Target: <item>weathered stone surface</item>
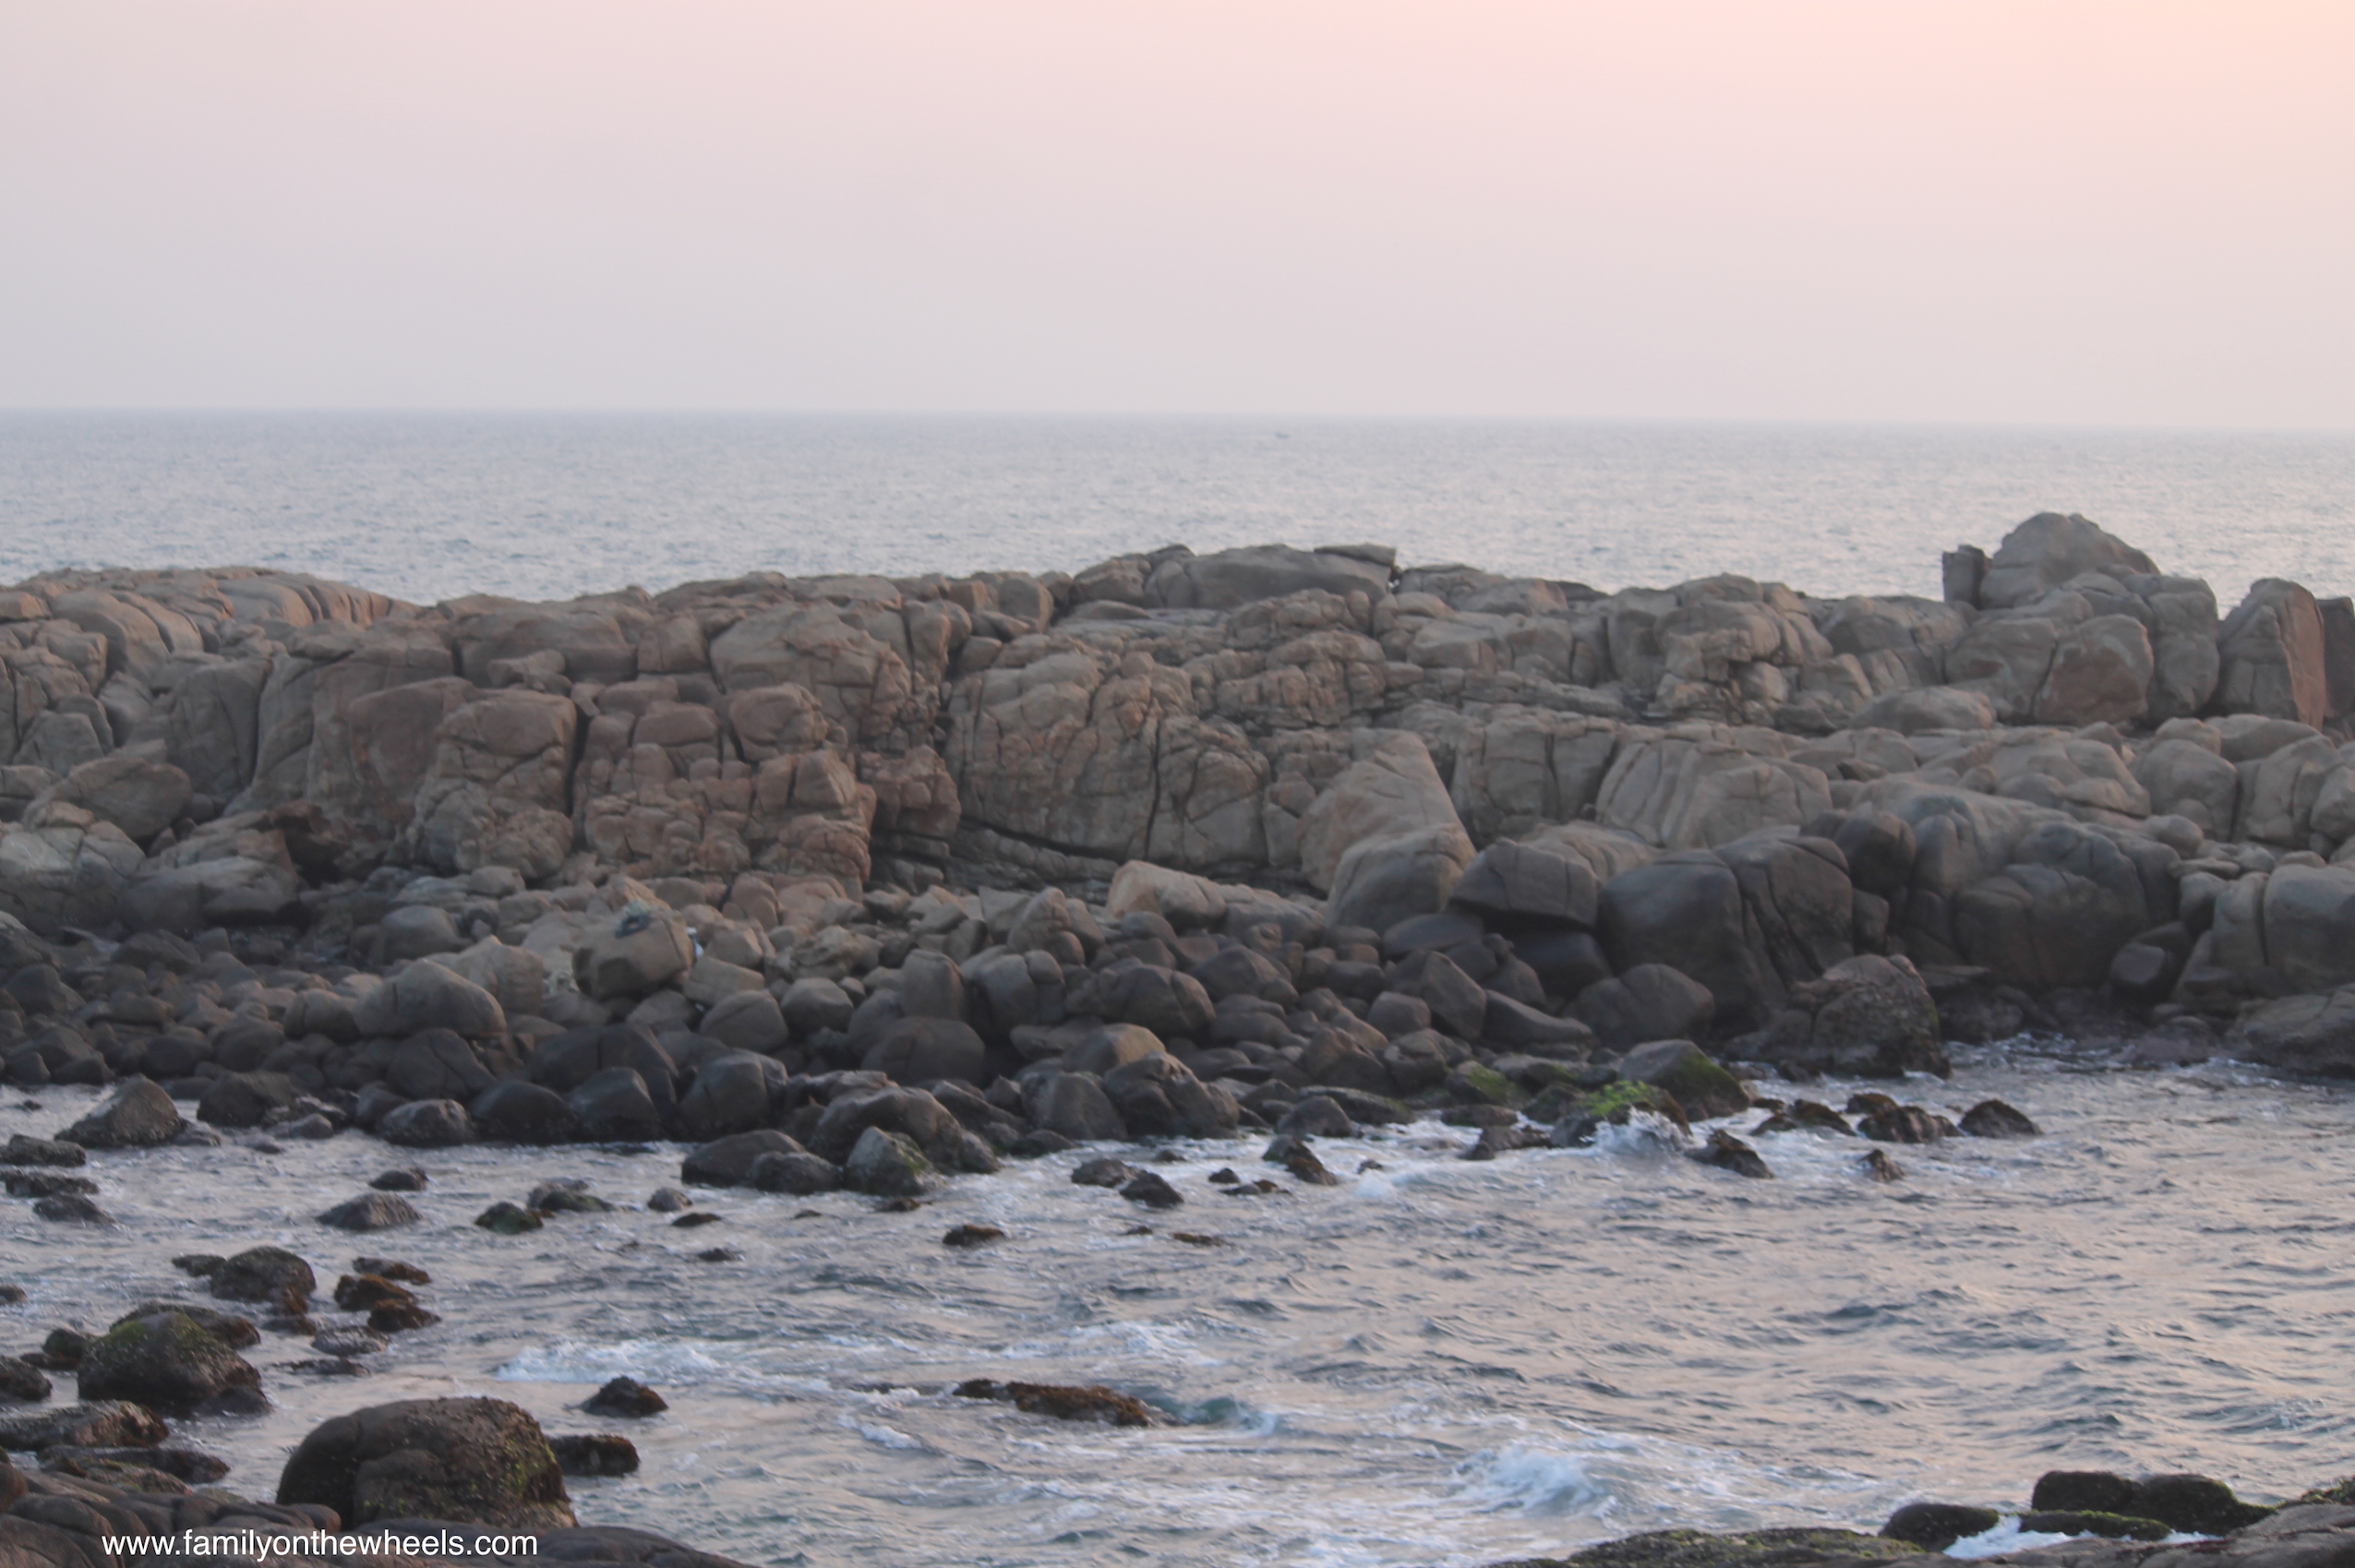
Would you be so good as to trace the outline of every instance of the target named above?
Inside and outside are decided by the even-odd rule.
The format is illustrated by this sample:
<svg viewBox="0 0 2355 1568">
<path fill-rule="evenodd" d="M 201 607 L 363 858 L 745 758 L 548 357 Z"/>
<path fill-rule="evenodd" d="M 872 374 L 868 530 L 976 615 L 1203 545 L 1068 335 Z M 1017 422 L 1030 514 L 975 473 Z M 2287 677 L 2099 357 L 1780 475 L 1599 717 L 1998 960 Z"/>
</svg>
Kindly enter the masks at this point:
<svg viewBox="0 0 2355 1568">
<path fill-rule="evenodd" d="M 2320 609 L 2313 594 L 2301 586 L 2277 578 L 2256 581 L 2219 630 L 2221 670 L 2211 705 L 2217 712 L 2259 713 L 2320 726 L 2330 712 L 2325 640 Z"/>
<path fill-rule="evenodd" d="M 281 1503 L 319 1502 L 335 1510 L 347 1527 L 390 1519 L 439 1519 L 531 1529 L 562 1528 L 575 1524 L 558 1463 L 535 1418 L 505 1400 L 463 1398 L 406 1401 L 364 1408 L 324 1423 L 307 1435 L 285 1465 L 276 1495 Z"/>
</svg>

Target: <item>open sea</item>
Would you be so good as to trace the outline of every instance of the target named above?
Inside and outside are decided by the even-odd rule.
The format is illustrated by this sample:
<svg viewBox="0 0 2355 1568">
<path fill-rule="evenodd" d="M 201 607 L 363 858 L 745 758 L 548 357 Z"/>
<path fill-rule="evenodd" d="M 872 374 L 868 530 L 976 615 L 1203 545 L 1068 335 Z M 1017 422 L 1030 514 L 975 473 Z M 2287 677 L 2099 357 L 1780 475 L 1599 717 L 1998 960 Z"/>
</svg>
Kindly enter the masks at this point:
<svg viewBox="0 0 2355 1568">
<path fill-rule="evenodd" d="M 1076 569 L 1111 555 L 1182 541 L 1201 551 L 1250 543 L 1388 542 L 1410 565 L 1452 561 L 1619 589 L 1731 571 L 1823 594 L 1939 592 L 1939 554 L 1966 540 L 1992 549 L 2006 530 L 2038 510 L 2081 511 L 2148 551 L 2163 569 L 2208 578 L 2228 609 L 2255 578 L 2286 574 L 2325 592 L 2355 591 L 2355 435 L 1718 425 L 638 414 L 0 413 L 0 582 L 63 566 L 246 564 L 310 571 L 424 603 L 475 592 L 540 599 L 770 570 L 790 573 Z"/>
</svg>

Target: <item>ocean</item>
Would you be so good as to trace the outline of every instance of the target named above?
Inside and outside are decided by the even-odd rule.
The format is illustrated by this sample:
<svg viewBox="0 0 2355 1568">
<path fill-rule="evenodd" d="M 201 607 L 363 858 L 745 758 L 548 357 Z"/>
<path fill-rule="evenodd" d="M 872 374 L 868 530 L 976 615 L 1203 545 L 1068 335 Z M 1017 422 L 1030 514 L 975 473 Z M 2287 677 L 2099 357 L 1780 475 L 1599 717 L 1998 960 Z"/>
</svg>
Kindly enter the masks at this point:
<svg viewBox="0 0 2355 1568">
<path fill-rule="evenodd" d="M 2208 578 L 2228 610 L 2254 578 L 2289 575 L 2325 593 L 2355 591 L 2355 435 L 1740 425 L 723 414 L 212 413 L 0 413 L 0 581 L 62 567 L 248 564 L 309 571 L 426 603 L 475 592 L 539 599 L 769 570 L 799 573 L 1075 569 L 1113 554 L 1182 542 L 1202 551 L 1247 543 L 1388 542 L 1412 565 L 1452 561 L 1619 589 L 1733 571 L 1820 593 L 1939 592 L 1939 554 L 1965 541 L 1992 549 L 2007 529 L 2038 510 L 2081 511 L 2148 551 L 2163 569 Z"/>
</svg>

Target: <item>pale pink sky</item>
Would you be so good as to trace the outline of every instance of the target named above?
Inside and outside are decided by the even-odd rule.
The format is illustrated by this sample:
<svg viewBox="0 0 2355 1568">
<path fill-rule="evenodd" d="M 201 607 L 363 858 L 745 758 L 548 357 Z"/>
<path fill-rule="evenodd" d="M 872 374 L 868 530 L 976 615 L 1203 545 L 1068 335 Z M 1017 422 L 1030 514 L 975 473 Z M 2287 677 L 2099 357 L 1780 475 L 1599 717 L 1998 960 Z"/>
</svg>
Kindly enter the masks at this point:
<svg viewBox="0 0 2355 1568">
<path fill-rule="evenodd" d="M 701 407 L 1963 420 L 2355 428 L 2355 4 L 1930 0 L 1568 4 L 846 0 L 834 4 L 577 0 L 0 0 L 0 405 Z"/>
</svg>

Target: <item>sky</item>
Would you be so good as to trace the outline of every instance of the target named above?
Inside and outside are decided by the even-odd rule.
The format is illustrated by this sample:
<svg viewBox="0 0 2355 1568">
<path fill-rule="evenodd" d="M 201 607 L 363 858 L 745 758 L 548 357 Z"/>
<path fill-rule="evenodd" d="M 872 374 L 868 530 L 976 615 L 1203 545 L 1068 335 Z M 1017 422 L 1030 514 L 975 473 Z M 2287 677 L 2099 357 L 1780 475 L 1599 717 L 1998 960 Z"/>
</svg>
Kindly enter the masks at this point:
<svg viewBox="0 0 2355 1568">
<path fill-rule="evenodd" d="M 735 409 L 1841 420 L 2355 429 L 2355 5 L 1945 0 L 1413 4 L 1280 0 L 0 0 L 0 407 Z"/>
</svg>

